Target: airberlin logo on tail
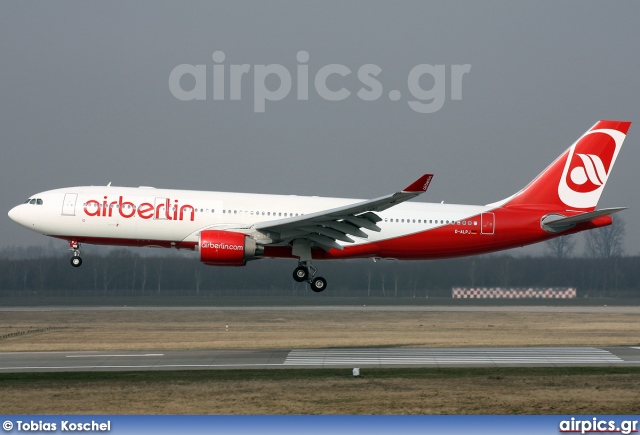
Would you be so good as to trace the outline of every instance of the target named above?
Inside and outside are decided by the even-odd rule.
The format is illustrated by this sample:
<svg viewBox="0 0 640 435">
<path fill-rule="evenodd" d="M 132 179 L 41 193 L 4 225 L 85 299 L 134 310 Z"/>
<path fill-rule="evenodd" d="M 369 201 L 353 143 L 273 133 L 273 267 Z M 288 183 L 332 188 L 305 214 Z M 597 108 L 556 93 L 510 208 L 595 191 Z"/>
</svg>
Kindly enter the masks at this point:
<svg viewBox="0 0 640 435">
<path fill-rule="evenodd" d="M 146 202 L 137 205 L 131 202 L 125 201 L 121 195 L 117 201 L 109 201 L 105 195 L 103 201 L 91 200 L 87 201 L 84 205 L 84 211 L 87 216 L 106 217 L 112 217 L 118 214 L 124 218 L 132 218 L 137 216 L 142 219 L 151 219 L 174 220 L 181 221 L 187 219 L 194 222 L 195 214 L 195 210 L 193 206 L 186 204 L 180 205 L 178 199 L 163 198 L 161 201 L 157 200 L 155 205 Z"/>
<path fill-rule="evenodd" d="M 569 180 L 577 186 L 573 190 L 581 192 L 592 191 L 605 184 L 607 177 L 607 172 L 602 161 L 598 155 L 592 154 L 575 154 L 582 161 L 582 165 L 575 166 L 569 173 Z"/>
<path fill-rule="evenodd" d="M 625 134 L 619 131 L 611 129 L 590 130 L 570 148 L 558 188 L 559 197 L 567 206 L 575 208 L 590 208 L 596 206 L 620 148 L 625 138 Z"/>
</svg>

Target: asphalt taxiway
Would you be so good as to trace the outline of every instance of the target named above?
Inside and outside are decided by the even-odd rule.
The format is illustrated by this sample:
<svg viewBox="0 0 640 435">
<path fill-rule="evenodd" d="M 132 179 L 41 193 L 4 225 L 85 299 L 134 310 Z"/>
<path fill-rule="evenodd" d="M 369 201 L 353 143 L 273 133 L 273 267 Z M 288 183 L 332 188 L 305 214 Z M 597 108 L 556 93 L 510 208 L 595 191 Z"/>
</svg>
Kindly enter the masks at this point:
<svg viewBox="0 0 640 435">
<path fill-rule="evenodd" d="M 457 348 L 353 348 L 254 350 L 143 351 L 25 352 L 0 352 L 0 373 L 21 372 L 184 370 L 243 369 L 283 369 L 287 368 L 420 367 L 442 368 L 447 367 L 522 367 L 599 366 L 640 366 L 640 347 L 531 347 Z"/>
</svg>

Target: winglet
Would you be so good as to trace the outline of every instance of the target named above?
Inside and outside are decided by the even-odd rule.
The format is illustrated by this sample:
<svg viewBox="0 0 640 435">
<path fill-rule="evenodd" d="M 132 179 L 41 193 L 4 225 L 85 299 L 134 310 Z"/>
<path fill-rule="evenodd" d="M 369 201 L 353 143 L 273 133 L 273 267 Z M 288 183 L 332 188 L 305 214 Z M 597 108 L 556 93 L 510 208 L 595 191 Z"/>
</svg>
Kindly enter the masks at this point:
<svg viewBox="0 0 640 435">
<path fill-rule="evenodd" d="M 433 178 L 433 174 L 425 174 L 422 176 L 406 188 L 401 191 L 404 193 L 418 193 L 425 192 L 428 188 Z"/>
</svg>

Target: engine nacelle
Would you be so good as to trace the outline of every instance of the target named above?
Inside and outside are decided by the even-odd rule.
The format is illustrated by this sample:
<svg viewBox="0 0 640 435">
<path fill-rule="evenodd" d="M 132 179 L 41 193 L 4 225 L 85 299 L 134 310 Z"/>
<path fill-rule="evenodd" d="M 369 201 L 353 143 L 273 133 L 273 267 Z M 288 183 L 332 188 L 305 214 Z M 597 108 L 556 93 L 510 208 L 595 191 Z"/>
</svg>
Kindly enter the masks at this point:
<svg viewBox="0 0 640 435">
<path fill-rule="evenodd" d="M 216 230 L 205 230 L 200 232 L 198 247 L 200 254 L 200 260 L 207 265 L 220 266 L 244 266 L 248 260 L 253 260 L 263 253 L 263 248 L 257 245 L 254 239 L 242 233 Z"/>
</svg>

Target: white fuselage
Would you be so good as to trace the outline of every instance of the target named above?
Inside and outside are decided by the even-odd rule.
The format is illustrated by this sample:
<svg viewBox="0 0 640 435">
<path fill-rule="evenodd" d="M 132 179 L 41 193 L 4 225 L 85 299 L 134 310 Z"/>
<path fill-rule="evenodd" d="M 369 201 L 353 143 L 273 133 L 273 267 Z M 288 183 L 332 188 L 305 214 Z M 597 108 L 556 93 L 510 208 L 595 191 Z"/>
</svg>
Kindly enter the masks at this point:
<svg viewBox="0 0 640 435">
<path fill-rule="evenodd" d="M 87 186 L 51 190 L 34 195 L 29 199 L 40 199 L 41 205 L 25 203 L 14 208 L 10 213 L 11 218 L 30 230 L 49 236 L 68 239 L 79 238 L 89 238 L 96 243 L 107 243 L 111 240 L 132 240 L 131 246 L 155 246 L 161 241 L 173 243 L 177 247 L 186 247 L 198 242 L 199 232 L 206 229 L 227 229 L 251 233 L 251 226 L 259 222 L 274 221 L 356 203 L 359 199 L 196 191 L 160 189 L 144 187 Z M 356 238 L 355 243 L 369 243 L 424 231 L 459 221 L 463 222 L 466 229 L 478 229 L 480 224 L 477 219 L 469 221 L 465 220 L 489 210 L 487 206 L 456 205 L 409 202 L 401 204 L 377 214 L 383 219 L 378 224 L 381 232 L 367 231 L 368 239 Z"/>
</svg>

